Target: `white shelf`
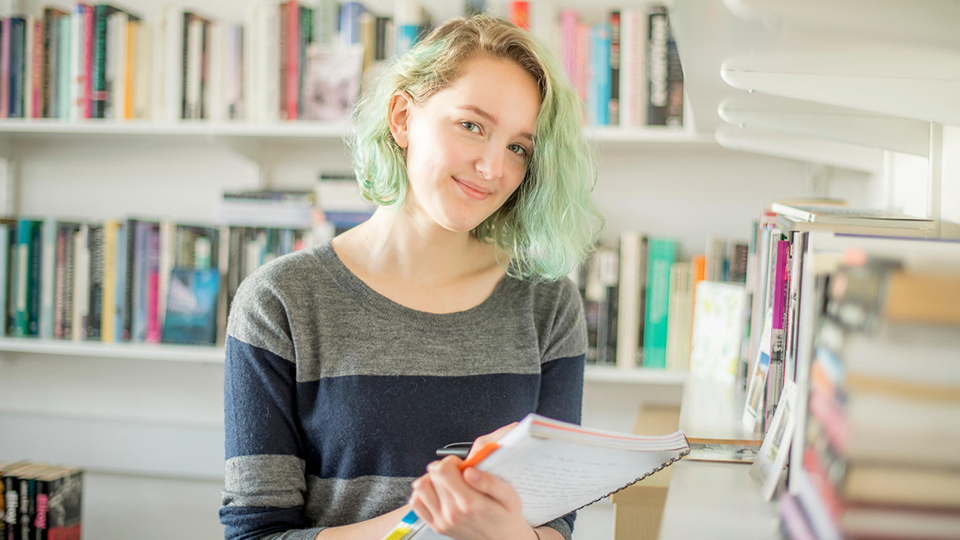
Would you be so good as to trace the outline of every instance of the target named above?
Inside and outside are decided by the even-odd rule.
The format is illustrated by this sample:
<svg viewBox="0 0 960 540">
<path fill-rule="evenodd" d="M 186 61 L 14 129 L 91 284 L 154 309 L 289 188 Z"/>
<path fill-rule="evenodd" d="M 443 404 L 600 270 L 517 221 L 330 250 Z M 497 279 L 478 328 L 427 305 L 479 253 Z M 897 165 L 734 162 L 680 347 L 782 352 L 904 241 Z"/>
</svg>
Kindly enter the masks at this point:
<svg viewBox="0 0 960 540">
<path fill-rule="evenodd" d="M 585 381 L 592 382 L 634 384 L 641 384 L 681 386 L 686 382 L 688 371 L 644 368 L 623 369 L 615 367 L 588 365 L 585 372 Z"/>
<path fill-rule="evenodd" d="M 105 358 L 118 358 L 148 360 L 223 364 L 226 351 L 222 347 L 161 344 L 81 342 L 65 340 L 49 340 L 33 338 L 8 338 L 0 338 L 0 357 L 8 353 L 58 355 Z M 593 382 L 635 383 L 666 385 L 682 385 L 686 379 L 687 372 L 658 369 L 620 369 L 615 367 L 597 366 L 587 366 L 585 380 Z"/>
<path fill-rule="evenodd" d="M 0 357 L 10 353 L 78 356 L 104 358 L 119 358 L 200 363 L 224 363 L 225 349 L 211 346 L 196 346 L 159 344 L 82 342 L 63 340 L 50 340 L 31 338 L 0 338 Z"/>
<path fill-rule="evenodd" d="M 724 121 L 739 127 L 767 129 L 786 133 L 866 146 L 926 157 L 930 148 L 930 123 L 917 120 L 893 117 L 865 111 L 755 93 L 723 100 L 720 104 L 717 112 Z"/>
<path fill-rule="evenodd" d="M 742 128 L 730 125 L 725 125 L 718 128 L 715 134 L 717 142 L 724 148 L 757 153 L 846 168 L 871 173 L 879 173 L 883 166 L 883 151 L 858 145 L 809 137 L 805 137 L 746 127 Z"/>
<path fill-rule="evenodd" d="M 252 124 L 241 122 L 219 122 L 193 121 L 171 122 L 133 121 L 106 121 L 88 120 L 81 122 L 71 122 L 53 119 L 0 120 L 0 135 L 16 139 L 26 139 L 91 136 L 177 137 L 264 139 L 340 139 L 352 135 L 353 129 L 350 124 L 331 124 L 315 122 L 290 122 L 263 124 Z M 663 127 L 628 128 L 612 127 L 590 127 L 583 130 L 589 141 L 601 143 L 708 144 L 715 144 L 710 137 L 697 134 L 689 130 Z"/>
</svg>

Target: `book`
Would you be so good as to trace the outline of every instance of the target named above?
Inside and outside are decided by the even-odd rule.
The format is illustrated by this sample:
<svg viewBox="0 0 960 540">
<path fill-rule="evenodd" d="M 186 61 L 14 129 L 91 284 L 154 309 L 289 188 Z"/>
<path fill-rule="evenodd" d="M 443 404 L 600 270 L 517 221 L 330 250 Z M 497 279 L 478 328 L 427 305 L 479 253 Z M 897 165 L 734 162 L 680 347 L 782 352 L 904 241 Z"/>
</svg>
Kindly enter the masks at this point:
<svg viewBox="0 0 960 540">
<path fill-rule="evenodd" d="M 666 368 L 666 354 L 669 308 L 670 272 L 676 256 L 676 241 L 662 238 L 653 238 L 648 243 L 647 286 L 643 351 L 643 367 Z"/>
<path fill-rule="evenodd" d="M 359 94 L 362 73 L 363 49 L 362 45 L 332 46 L 312 45 L 308 50 L 306 82 L 307 91 L 304 97 L 306 118 L 310 120 L 316 120 L 332 122 L 344 122 L 348 121 Z"/>
<path fill-rule="evenodd" d="M 893 228 L 931 229 L 935 227 L 936 221 L 932 219 L 909 215 L 889 210 L 861 208 L 835 205 L 791 205 L 780 203 L 774 203 L 770 206 L 772 211 L 799 221 L 804 221 L 813 223 L 847 225 L 874 226 Z"/>
<path fill-rule="evenodd" d="M 690 451 L 682 430 L 663 436 L 641 436 L 591 429 L 530 413 L 498 442 L 487 445 L 464 464 L 500 477 L 516 489 L 523 503 L 523 517 L 532 526 L 538 526 L 587 506 L 623 489 L 676 462 Z M 411 512 L 384 540 L 440 540 L 448 538 L 434 532 Z"/>
<path fill-rule="evenodd" d="M 216 343 L 218 318 L 217 314 L 220 289 L 220 272 L 215 268 L 199 270 L 176 268 L 171 272 L 167 304 L 167 309 L 162 332 L 162 342 L 166 343 L 211 345 Z"/>
<path fill-rule="evenodd" d="M 690 368 L 692 372 L 707 373 L 715 377 L 731 379 L 735 375 L 741 349 L 742 328 L 744 319 L 743 314 L 747 306 L 747 294 L 743 285 L 702 281 L 697 285 L 694 308 Z"/>
<path fill-rule="evenodd" d="M 617 337 L 616 362 L 618 367 L 628 369 L 637 367 L 639 363 L 639 353 L 643 326 L 642 321 L 643 310 L 642 306 L 643 289 L 646 279 L 642 272 L 645 267 L 643 259 L 647 238 L 641 234 L 624 231 L 620 238 L 620 264 Z"/>
</svg>

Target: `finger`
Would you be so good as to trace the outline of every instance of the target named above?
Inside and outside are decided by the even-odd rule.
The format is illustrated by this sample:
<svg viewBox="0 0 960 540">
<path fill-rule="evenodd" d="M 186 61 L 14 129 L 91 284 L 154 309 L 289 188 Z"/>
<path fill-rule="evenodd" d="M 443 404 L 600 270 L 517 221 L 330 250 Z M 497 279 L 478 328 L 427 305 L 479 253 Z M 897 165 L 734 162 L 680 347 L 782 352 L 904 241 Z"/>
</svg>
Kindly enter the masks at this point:
<svg viewBox="0 0 960 540">
<path fill-rule="evenodd" d="M 435 516 L 439 515 L 441 511 L 441 504 L 431 480 L 429 476 L 424 476 L 413 482 L 413 493 L 411 497 L 411 503 L 413 506 L 415 502 L 419 503 L 419 507 L 423 509 L 425 513 L 421 514 L 417 507 L 413 507 L 417 515 L 429 523 L 433 523 Z"/>
<path fill-rule="evenodd" d="M 423 520 L 428 524 L 432 525 L 434 523 L 434 519 L 433 515 L 418 494 L 414 493 L 409 500 L 411 507 L 418 517 Z"/>
<path fill-rule="evenodd" d="M 464 482 L 461 472 L 457 466 L 462 460 L 453 456 L 449 456 L 441 461 L 431 463 L 428 467 L 428 474 L 434 487 L 441 506 L 448 511 L 455 509 L 469 509 L 469 501 L 475 491 Z"/>
<path fill-rule="evenodd" d="M 484 494 L 505 508 L 511 510 L 515 508 L 519 509 L 522 504 L 520 497 L 515 488 L 495 475 L 472 468 L 465 470 L 463 476 L 464 482 L 474 489 Z"/>
<path fill-rule="evenodd" d="M 468 459 L 471 457 L 488 443 L 493 442 L 497 442 L 518 424 L 518 422 L 513 422 L 490 433 L 477 438 L 472 446 L 468 455 Z"/>
</svg>

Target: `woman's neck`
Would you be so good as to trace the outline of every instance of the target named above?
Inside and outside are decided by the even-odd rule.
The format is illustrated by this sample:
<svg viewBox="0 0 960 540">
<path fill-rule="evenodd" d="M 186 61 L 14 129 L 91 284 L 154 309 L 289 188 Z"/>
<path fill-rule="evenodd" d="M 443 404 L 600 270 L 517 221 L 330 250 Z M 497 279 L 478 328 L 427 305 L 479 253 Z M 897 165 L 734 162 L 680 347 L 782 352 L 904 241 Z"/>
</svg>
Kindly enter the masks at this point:
<svg viewBox="0 0 960 540">
<path fill-rule="evenodd" d="M 468 232 L 459 233 L 444 229 L 426 216 L 418 216 L 411 212 L 380 207 L 368 221 L 341 235 L 340 239 L 363 252 L 365 270 L 376 275 L 389 274 L 402 281 L 414 285 L 428 283 L 440 285 L 454 282 L 480 272 L 489 271 L 497 264 L 494 246 L 481 242 Z"/>
</svg>

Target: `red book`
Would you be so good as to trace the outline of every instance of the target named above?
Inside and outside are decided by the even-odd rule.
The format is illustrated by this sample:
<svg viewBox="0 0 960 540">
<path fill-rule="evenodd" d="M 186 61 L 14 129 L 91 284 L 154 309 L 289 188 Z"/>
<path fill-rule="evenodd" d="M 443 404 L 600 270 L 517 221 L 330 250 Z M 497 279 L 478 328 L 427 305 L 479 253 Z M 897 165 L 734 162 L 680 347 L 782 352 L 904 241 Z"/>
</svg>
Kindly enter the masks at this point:
<svg viewBox="0 0 960 540">
<path fill-rule="evenodd" d="M 33 118 L 41 118 L 43 115 L 43 42 L 43 23 L 38 20 L 34 22 L 33 44 L 32 70 L 32 79 L 30 82 L 30 89 L 33 93 L 32 104 L 32 111 L 25 111 L 25 116 Z"/>
<path fill-rule="evenodd" d="M 299 99 L 299 47 L 300 11 L 298 2 L 291 0 L 285 4 L 287 29 L 286 50 L 287 59 L 286 66 L 286 97 L 285 104 L 288 121 L 298 119 Z"/>
<path fill-rule="evenodd" d="M 520 28 L 528 31 L 530 30 L 529 23 L 529 2 L 527 1 L 516 0 L 511 2 L 510 9 L 510 22 L 511 22 Z"/>
<path fill-rule="evenodd" d="M 92 103 L 92 68 L 93 54 L 94 32 L 94 10 L 93 6 L 85 5 L 83 8 L 83 21 L 85 26 L 83 50 L 83 71 L 84 75 L 83 104 L 83 118 L 91 119 Z"/>
<path fill-rule="evenodd" d="M 808 446 L 804 452 L 803 463 L 804 469 L 808 472 L 808 476 L 815 489 L 820 496 L 821 500 L 833 519 L 835 527 L 838 520 L 842 517 L 843 509 L 843 504 L 835 488 L 830 482 L 824 469 L 817 455 L 812 446 Z"/>
<path fill-rule="evenodd" d="M 145 340 L 148 343 L 161 343 L 161 330 L 159 316 L 159 269 L 160 247 L 160 232 L 158 227 L 152 226 L 149 230 L 147 250 L 147 324 Z"/>
</svg>

